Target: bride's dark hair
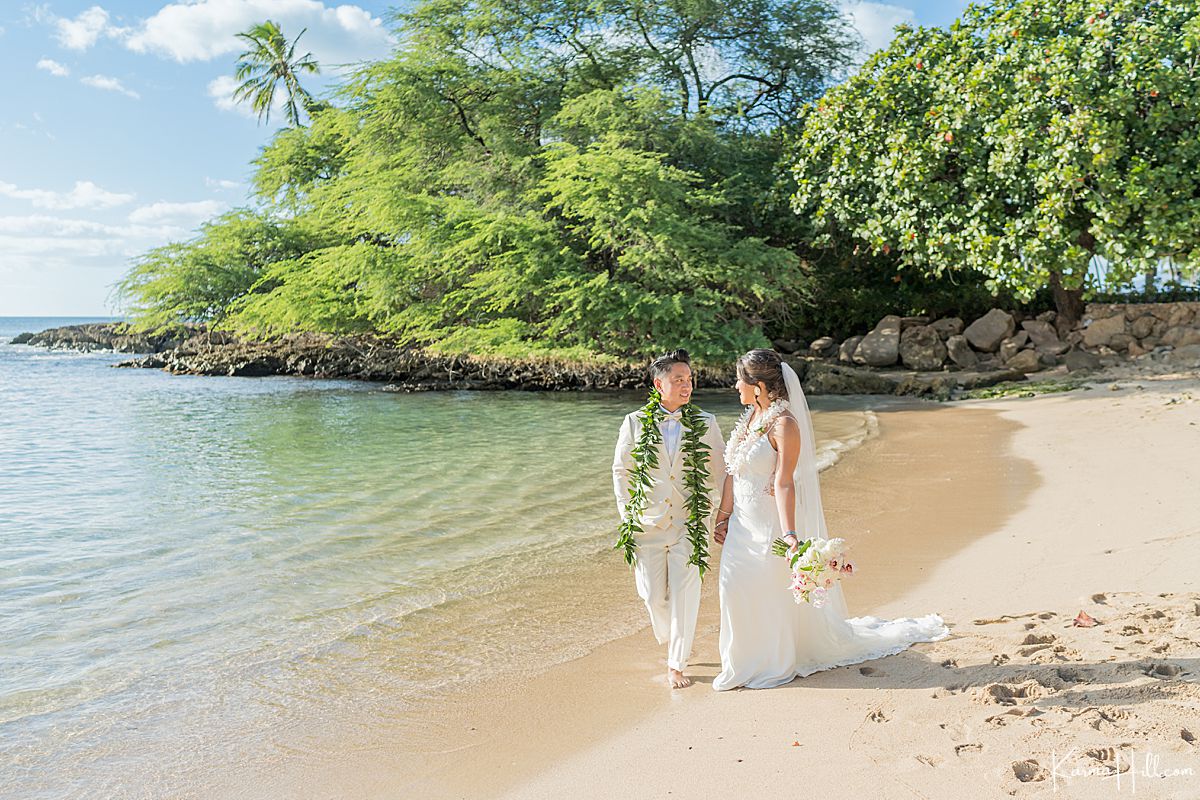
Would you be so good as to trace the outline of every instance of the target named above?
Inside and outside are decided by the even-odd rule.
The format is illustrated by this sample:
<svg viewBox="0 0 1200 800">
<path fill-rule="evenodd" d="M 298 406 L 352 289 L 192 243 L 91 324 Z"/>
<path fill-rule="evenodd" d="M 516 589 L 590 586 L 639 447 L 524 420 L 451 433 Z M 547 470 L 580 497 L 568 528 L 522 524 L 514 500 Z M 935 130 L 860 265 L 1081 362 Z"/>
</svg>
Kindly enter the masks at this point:
<svg viewBox="0 0 1200 800">
<path fill-rule="evenodd" d="M 765 384 L 769 401 L 787 396 L 786 382 L 782 370 L 783 360 L 779 353 L 768 349 L 754 349 L 741 356 L 735 364 L 739 378 L 744 382 L 752 385 Z"/>
</svg>

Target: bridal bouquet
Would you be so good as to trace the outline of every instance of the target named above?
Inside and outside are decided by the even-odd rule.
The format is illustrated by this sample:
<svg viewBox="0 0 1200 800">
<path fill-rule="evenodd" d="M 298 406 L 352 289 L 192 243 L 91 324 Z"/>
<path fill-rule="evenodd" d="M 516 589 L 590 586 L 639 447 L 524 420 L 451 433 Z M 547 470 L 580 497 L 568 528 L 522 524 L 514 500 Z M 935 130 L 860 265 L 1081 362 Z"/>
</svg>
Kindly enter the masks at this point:
<svg viewBox="0 0 1200 800">
<path fill-rule="evenodd" d="M 795 553 L 790 556 L 792 578 L 789 587 L 793 593 L 796 603 L 809 602 L 816 608 L 822 607 L 827 599 L 827 593 L 843 575 L 853 574 L 854 565 L 847 557 L 849 546 L 843 538 L 827 539 L 809 539 L 801 541 Z M 782 539 L 774 539 L 772 551 L 775 555 L 788 557 L 788 544 Z"/>
</svg>

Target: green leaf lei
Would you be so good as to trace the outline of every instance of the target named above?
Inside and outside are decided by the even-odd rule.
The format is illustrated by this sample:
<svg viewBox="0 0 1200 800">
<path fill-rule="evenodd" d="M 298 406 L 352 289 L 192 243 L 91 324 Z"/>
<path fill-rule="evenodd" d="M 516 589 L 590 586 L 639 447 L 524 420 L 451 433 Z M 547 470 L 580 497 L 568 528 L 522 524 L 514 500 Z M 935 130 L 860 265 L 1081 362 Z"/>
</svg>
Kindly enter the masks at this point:
<svg viewBox="0 0 1200 800">
<path fill-rule="evenodd" d="M 712 509 L 707 483 L 709 476 L 708 466 L 711 448 L 702 440 L 709 428 L 699 407 L 689 403 L 681 408 L 681 422 L 683 426 L 682 446 L 684 457 L 684 486 L 688 494 L 687 536 L 692 545 L 692 555 L 687 563 L 696 565 L 702 578 L 708 567 L 707 532 L 706 520 Z M 646 492 L 652 485 L 649 473 L 658 467 L 658 445 L 663 441 L 659 425 L 664 415 L 661 405 L 661 394 L 655 389 L 642 409 L 641 432 L 631 454 L 635 465 L 630 472 L 630 498 L 625 507 L 624 520 L 618 528 L 619 537 L 613 549 L 622 549 L 627 564 L 634 565 L 636 547 L 635 534 L 644 532 L 638 521 L 646 506 Z"/>
</svg>

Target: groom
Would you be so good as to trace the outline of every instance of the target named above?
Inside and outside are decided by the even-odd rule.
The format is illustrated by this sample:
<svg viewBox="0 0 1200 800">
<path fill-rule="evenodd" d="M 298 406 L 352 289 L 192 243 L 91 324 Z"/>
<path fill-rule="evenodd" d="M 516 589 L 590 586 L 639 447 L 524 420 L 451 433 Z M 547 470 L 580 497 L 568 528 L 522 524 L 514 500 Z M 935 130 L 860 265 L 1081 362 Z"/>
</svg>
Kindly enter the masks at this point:
<svg viewBox="0 0 1200 800">
<path fill-rule="evenodd" d="M 661 441 L 657 445 L 657 467 L 649 470 L 651 486 L 647 489 L 644 507 L 635 521 L 642 530 L 635 537 L 634 573 L 637 591 L 649 611 L 653 632 L 659 644 L 668 644 L 668 683 L 674 688 L 684 688 L 692 683 L 684 673 L 692 647 L 700 602 L 701 578 L 697 565 L 688 563 L 693 554 L 693 544 L 687 536 L 688 492 L 684 481 L 686 466 L 685 407 L 690 402 L 693 386 L 689 355 L 683 350 L 676 350 L 653 361 L 649 374 L 661 398 L 662 419 L 658 427 Z M 643 429 L 644 409 L 626 415 L 622 424 L 613 461 L 614 488 L 620 513 L 624 522 L 629 509 L 631 474 L 637 466 L 635 448 Z M 705 539 L 709 535 L 725 478 L 724 443 L 714 414 L 696 410 L 708 428 L 701 441 L 708 446 L 706 486 L 712 510 L 703 521 Z"/>
</svg>

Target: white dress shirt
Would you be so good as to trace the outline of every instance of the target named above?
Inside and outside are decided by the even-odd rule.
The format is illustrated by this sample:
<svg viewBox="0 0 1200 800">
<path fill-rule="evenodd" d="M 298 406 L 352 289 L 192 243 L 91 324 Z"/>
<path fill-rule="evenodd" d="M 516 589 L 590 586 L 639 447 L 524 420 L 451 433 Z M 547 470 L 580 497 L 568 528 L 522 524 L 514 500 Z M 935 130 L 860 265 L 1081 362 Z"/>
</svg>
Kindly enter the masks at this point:
<svg viewBox="0 0 1200 800">
<path fill-rule="evenodd" d="M 679 447 L 682 433 L 681 410 L 674 412 L 669 412 L 660 403 L 660 408 L 665 415 L 660 425 L 660 430 L 663 435 L 663 442 L 668 458 L 673 458 Z"/>
</svg>

